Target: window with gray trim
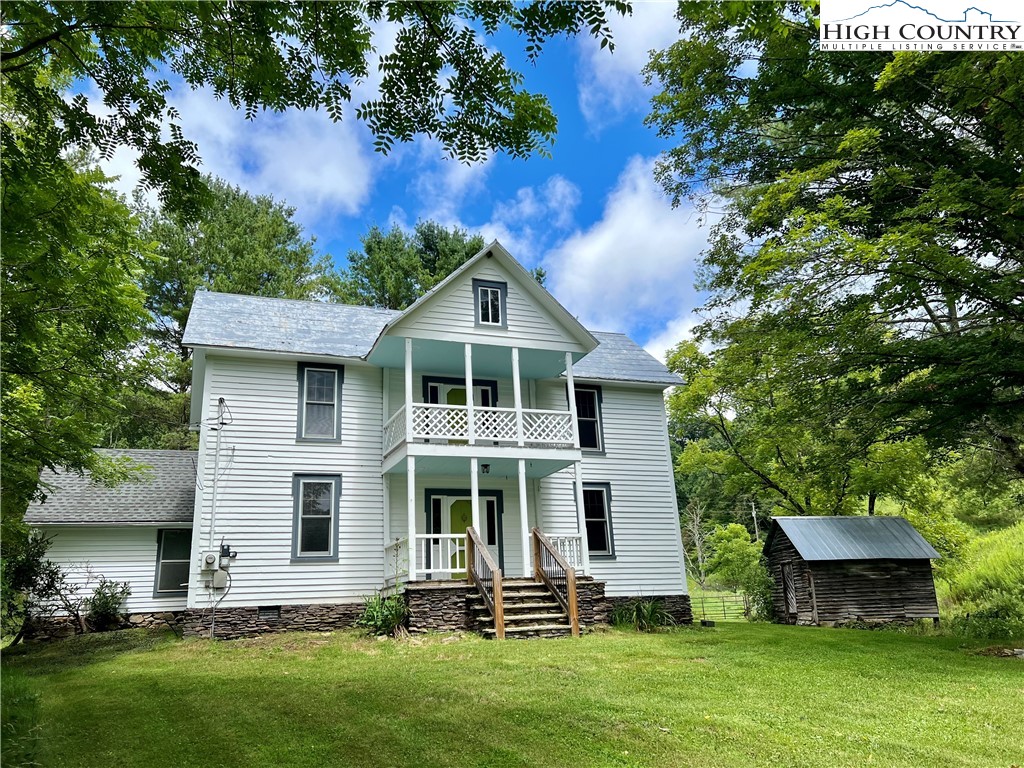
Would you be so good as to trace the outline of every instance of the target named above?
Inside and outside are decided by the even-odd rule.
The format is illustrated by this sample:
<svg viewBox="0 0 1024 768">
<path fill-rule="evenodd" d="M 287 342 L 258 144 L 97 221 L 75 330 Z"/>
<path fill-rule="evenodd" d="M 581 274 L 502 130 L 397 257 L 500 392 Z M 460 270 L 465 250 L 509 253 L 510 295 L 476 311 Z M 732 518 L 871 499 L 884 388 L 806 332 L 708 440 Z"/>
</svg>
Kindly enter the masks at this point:
<svg viewBox="0 0 1024 768">
<path fill-rule="evenodd" d="M 327 364 L 302 363 L 298 364 L 298 414 L 297 437 L 303 440 L 341 442 L 341 391 L 344 378 L 344 367 Z"/>
<path fill-rule="evenodd" d="M 584 515 L 588 542 L 588 549 L 591 555 L 614 557 L 614 548 L 610 506 L 611 502 L 610 486 L 606 484 L 583 486 Z"/>
<path fill-rule="evenodd" d="M 157 529 L 157 556 L 154 589 L 154 597 L 165 597 L 187 595 L 191 553 L 191 529 Z"/>
<path fill-rule="evenodd" d="M 341 475 L 295 475 L 293 481 L 294 509 L 292 558 L 297 560 L 336 561 L 338 556 L 337 547 L 341 483 Z"/>
<path fill-rule="evenodd" d="M 590 387 L 576 386 L 575 391 L 577 418 L 581 449 L 599 451 L 604 451 L 603 436 L 603 430 L 601 420 L 601 391 L 599 387 Z"/>
<path fill-rule="evenodd" d="M 474 279 L 472 282 L 475 307 L 475 321 L 477 325 L 507 328 L 506 306 L 507 302 L 507 284 L 502 282 Z"/>
</svg>

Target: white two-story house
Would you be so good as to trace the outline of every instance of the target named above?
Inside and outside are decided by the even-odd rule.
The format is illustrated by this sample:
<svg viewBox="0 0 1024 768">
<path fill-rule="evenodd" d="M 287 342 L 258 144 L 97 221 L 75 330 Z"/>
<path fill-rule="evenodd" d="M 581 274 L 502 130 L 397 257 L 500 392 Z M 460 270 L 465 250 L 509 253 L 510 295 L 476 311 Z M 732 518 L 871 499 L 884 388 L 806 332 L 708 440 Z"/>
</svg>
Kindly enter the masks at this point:
<svg viewBox="0 0 1024 768">
<path fill-rule="evenodd" d="M 623 334 L 590 333 L 495 241 L 405 311 L 201 292 L 196 296 L 183 340 L 194 352 L 192 417 L 200 432 L 191 524 L 134 524 L 139 557 L 155 572 L 132 568 L 131 612 L 184 611 L 187 631 L 227 637 L 277 629 L 351 624 L 366 596 L 382 589 L 406 593 L 413 629 L 474 627 L 474 610 L 489 631 L 543 634 L 543 630 L 592 623 L 616 600 L 638 596 L 661 598 L 680 621 L 690 618 L 663 392 L 680 380 Z M 41 504 L 28 519 L 57 533 L 50 557 L 88 559 L 80 538 L 86 526 L 40 514 Z M 180 562 L 188 545 L 187 578 Z"/>
</svg>

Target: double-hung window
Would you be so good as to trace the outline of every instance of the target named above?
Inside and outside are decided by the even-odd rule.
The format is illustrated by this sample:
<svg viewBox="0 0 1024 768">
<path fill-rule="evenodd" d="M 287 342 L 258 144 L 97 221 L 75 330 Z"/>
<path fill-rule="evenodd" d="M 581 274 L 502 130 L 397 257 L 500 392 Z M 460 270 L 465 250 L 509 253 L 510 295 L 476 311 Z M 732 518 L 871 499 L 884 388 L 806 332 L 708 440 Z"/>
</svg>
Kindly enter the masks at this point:
<svg viewBox="0 0 1024 768">
<path fill-rule="evenodd" d="M 580 447 L 585 450 L 604 451 L 602 426 L 601 421 L 601 390 L 597 387 L 588 387 L 576 386 L 575 395 L 578 427 L 580 439 Z"/>
<path fill-rule="evenodd" d="M 483 326 L 507 328 L 506 306 L 507 302 L 507 284 L 501 282 L 473 279 L 473 289 L 475 304 L 475 321 L 478 326 Z"/>
<path fill-rule="evenodd" d="M 303 363 L 298 366 L 299 398 L 299 407 L 297 437 L 304 440 L 329 441 L 341 441 L 341 388 L 344 377 L 344 367 L 324 364 Z"/>
<path fill-rule="evenodd" d="M 341 475 L 295 475 L 293 483 L 294 505 L 293 560 L 336 561 L 338 557 L 337 547 L 341 484 Z"/>
<path fill-rule="evenodd" d="M 157 534 L 157 557 L 154 590 L 154 598 L 186 595 L 188 590 L 192 529 L 158 529 Z"/>
<path fill-rule="evenodd" d="M 585 484 L 583 490 L 584 514 L 589 552 L 592 556 L 610 558 L 615 556 L 611 515 L 611 490 L 609 484 Z"/>
</svg>

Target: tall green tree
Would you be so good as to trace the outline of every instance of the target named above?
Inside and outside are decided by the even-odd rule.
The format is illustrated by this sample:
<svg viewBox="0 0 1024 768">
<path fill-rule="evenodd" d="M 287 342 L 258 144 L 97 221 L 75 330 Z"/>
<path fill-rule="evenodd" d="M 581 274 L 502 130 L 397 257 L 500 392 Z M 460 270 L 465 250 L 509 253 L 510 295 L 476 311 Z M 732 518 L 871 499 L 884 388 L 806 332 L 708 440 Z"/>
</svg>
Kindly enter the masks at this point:
<svg viewBox="0 0 1024 768">
<path fill-rule="evenodd" d="M 448 230 L 434 221 L 419 221 L 410 234 L 395 226 L 385 233 L 375 226 L 361 239 L 363 251 L 349 251 L 349 268 L 343 273 L 341 293 L 347 303 L 403 310 L 482 249 L 485 243 L 481 235 L 473 235 L 457 227 Z"/>
<path fill-rule="evenodd" d="M 47 138 L 9 132 L 2 161 L 2 238 L 3 242 L 2 343 L 0 358 L 0 423 L 2 427 L 2 504 L 5 521 L 19 519 L 28 501 L 48 491 L 36 485 L 41 468 L 89 471 L 98 479 L 116 480 L 121 470 L 92 452 L 103 436 L 103 425 L 121 410 L 120 385 L 133 362 L 131 352 L 142 333 L 147 317 L 139 279 L 152 254 L 148 243 L 138 235 L 138 223 L 125 203 L 106 186 L 106 178 L 84 159 L 54 160 L 40 142 Z"/>
<path fill-rule="evenodd" d="M 342 120 L 353 96 L 353 86 L 380 72 L 379 91 L 357 106 L 354 113 L 376 135 L 376 147 L 384 152 L 419 135 L 437 139 L 451 157 L 473 163 L 498 150 L 520 158 L 550 150 L 557 122 L 546 97 L 525 90 L 522 76 L 511 68 L 493 41 L 497 34 L 510 32 L 522 38 L 528 59 L 535 60 L 550 37 L 586 32 L 603 47 L 613 48 L 606 13 L 629 13 L 629 4 L 615 0 L 588 0 L 576 3 L 462 2 L 383 2 L 307 3 L 263 2 L 144 2 L 122 3 L 9 0 L 0 9 L 0 25 L 5 31 L 0 62 L 4 91 L 32 125 L 45 130 L 57 129 L 63 146 L 77 144 L 94 147 L 106 156 L 122 145 L 139 150 L 139 168 L 168 208 L 194 203 L 202 184 L 196 171 L 197 149 L 184 135 L 167 98 L 176 77 L 192 88 L 206 87 L 250 116 L 261 109 L 324 108 L 335 122 Z M 99 90 L 109 114 L 97 117 L 81 94 L 67 99 L 64 90 L 36 77 L 45 66 L 61 81 L 90 83 Z M 394 27 L 394 45 L 385 47 L 382 30 Z"/>
<path fill-rule="evenodd" d="M 1024 476 L 1024 197 L 1020 192 L 1024 155 L 1023 58 L 1012 53 L 909 52 L 864 54 L 819 51 L 812 3 L 682 3 L 679 7 L 681 40 L 652 57 L 646 74 L 659 87 L 648 122 L 677 145 L 661 157 L 656 176 L 677 202 L 686 197 L 724 202 L 726 212 L 704 256 L 704 286 L 712 293 L 700 338 L 722 348 L 752 337 L 773 351 L 772 366 L 806 413 L 818 414 L 820 427 L 839 422 L 867 444 L 882 424 L 892 441 L 919 435 L 946 449 L 980 444 L 998 451 L 1004 471 Z"/>
<path fill-rule="evenodd" d="M 191 351 L 182 346 L 182 338 L 196 292 L 202 290 L 291 299 L 336 300 L 341 284 L 330 257 L 317 251 L 315 238 L 308 238 L 293 218 L 295 209 L 268 196 L 254 196 L 217 178 L 208 177 L 203 180 L 211 193 L 197 220 L 186 219 L 177 213 L 140 206 L 141 236 L 156 245 L 156 257 L 141 274 L 140 282 L 151 319 L 144 338 L 144 355 L 140 356 L 124 396 L 130 408 L 111 424 L 105 441 L 113 446 L 143 448 L 193 448 L 194 434 L 189 432 L 189 396 L 191 385 Z"/>
</svg>

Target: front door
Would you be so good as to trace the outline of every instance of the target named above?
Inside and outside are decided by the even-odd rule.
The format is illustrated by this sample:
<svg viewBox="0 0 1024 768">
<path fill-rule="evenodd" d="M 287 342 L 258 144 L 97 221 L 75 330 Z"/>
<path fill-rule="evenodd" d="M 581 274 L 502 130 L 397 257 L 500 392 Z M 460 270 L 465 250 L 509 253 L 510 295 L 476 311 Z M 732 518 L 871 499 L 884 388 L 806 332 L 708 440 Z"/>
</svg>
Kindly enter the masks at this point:
<svg viewBox="0 0 1024 768">
<path fill-rule="evenodd" d="M 428 533 L 463 534 L 472 524 L 472 500 L 468 490 L 429 493 Z M 480 536 L 503 570 L 502 506 L 499 500 L 500 492 L 486 491 L 480 492 L 481 520 Z M 464 578 L 466 565 L 464 551 L 453 555 L 439 539 L 431 543 L 430 562 L 449 562 L 452 568 L 451 578 Z"/>
</svg>

